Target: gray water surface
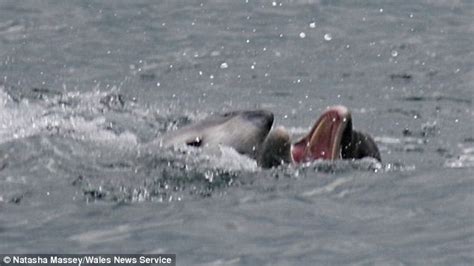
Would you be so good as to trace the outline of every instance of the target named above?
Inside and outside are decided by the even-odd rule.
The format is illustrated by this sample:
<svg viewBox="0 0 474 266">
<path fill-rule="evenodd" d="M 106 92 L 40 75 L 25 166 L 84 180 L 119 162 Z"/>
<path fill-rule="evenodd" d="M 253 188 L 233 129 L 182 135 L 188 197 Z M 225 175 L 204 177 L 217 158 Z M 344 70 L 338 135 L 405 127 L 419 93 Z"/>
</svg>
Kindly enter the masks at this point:
<svg viewBox="0 0 474 266">
<path fill-rule="evenodd" d="M 176 253 L 178 265 L 470 265 L 474 264 L 474 94 L 474 2 L 468 1 L 419 0 L 398 2 L 388 1 L 230 1 L 0 1 L 0 253 Z M 306 132 L 328 105 L 343 104 L 351 109 L 355 127 L 374 136 L 382 154 L 382 165 L 372 160 L 324 162 L 262 170 L 251 160 L 223 146 L 210 155 L 191 149 L 178 151 L 160 148 L 156 141 L 165 133 L 214 113 L 238 109 L 266 108 L 275 114 L 275 124 L 285 126 L 296 137 Z"/>
</svg>

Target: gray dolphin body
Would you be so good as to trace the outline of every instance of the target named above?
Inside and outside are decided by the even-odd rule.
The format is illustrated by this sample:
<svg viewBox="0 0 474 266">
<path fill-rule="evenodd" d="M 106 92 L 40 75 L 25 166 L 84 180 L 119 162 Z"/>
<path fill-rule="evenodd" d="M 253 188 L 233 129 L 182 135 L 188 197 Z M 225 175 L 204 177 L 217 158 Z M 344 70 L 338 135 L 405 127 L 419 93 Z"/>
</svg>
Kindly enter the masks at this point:
<svg viewBox="0 0 474 266">
<path fill-rule="evenodd" d="M 365 157 L 372 157 L 381 161 L 379 150 L 373 140 L 369 135 L 352 129 L 352 118 L 347 108 L 343 106 L 333 106 L 324 112 L 307 135 L 295 143 L 291 144 L 290 136 L 283 127 L 272 128 L 274 117 L 271 112 L 264 110 L 257 110 L 237 111 L 211 116 L 203 120 L 164 135 L 163 142 L 165 147 L 185 144 L 189 146 L 200 147 L 222 145 L 232 147 L 238 152 L 256 160 L 258 165 L 264 168 L 269 168 L 287 163 L 302 163 L 321 159 L 325 160 L 348 159 L 359 159 Z"/>
</svg>

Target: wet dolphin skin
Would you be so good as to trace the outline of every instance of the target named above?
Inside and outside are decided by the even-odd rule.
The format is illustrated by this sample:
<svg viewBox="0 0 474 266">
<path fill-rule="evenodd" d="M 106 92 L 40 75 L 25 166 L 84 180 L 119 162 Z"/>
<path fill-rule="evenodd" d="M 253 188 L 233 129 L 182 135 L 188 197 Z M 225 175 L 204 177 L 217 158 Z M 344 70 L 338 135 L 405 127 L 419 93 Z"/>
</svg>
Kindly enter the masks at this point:
<svg viewBox="0 0 474 266">
<path fill-rule="evenodd" d="M 329 108 L 320 116 L 307 135 L 292 145 L 288 132 L 282 127 L 272 128 L 274 118 L 271 112 L 264 110 L 257 110 L 235 111 L 211 116 L 203 120 L 164 135 L 163 142 L 165 146 L 185 145 L 197 147 L 220 145 L 232 147 L 238 152 L 255 159 L 261 167 L 268 168 L 287 163 L 298 164 L 317 160 L 360 159 L 366 157 L 372 157 L 381 161 L 380 153 L 372 137 L 368 134 L 353 130 L 351 113 L 345 106 L 334 106 Z"/>
</svg>

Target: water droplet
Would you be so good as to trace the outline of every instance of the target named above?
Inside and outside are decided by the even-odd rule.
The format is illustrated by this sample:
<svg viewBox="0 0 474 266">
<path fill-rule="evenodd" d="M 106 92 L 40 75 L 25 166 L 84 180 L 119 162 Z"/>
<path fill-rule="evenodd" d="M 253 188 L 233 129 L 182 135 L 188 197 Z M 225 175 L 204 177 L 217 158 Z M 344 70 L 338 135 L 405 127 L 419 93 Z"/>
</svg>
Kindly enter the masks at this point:
<svg viewBox="0 0 474 266">
<path fill-rule="evenodd" d="M 306 36 L 307 35 L 303 32 L 302 31 L 299 35 L 300 38 L 305 38 Z"/>
<path fill-rule="evenodd" d="M 383 13 L 384 11 L 384 9 L 382 8 L 378 10 L 380 11 L 378 12 Z"/>
<path fill-rule="evenodd" d="M 413 13 L 410 13 L 409 16 L 411 18 L 415 17 L 414 16 Z"/>
<path fill-rule="evenodd" d="M 332 35 L 330 33 L 326 33 L 324 36 L 324 40 L 329 41 L 333 40 L 332 39 Z"/>
<path fill-rule="evenodd" d="M 156 86 L 159 87 L 161 86 L 161 83 L 159 82 L 157 82 Z"/>
<path fill-rule="evenodd" d="M 295 178 L 296 177 L 299 177 L 299 170 L 296 170 L 294 173 Z"/>
<path fill-rule="evenodd" d="M 395 50 L 394 49 L 391 53 L 391 54 L 393 57 L 397 57 L 398 56 L 398 52 Z"/>
<path fill-rule="evenodd" d="M 315 28 L 316 27 L 316 23 L 314 22 L 312 22 L 309 24 L 310 28 Z"/>
<path fill-rule="evenodd" d="M 221 69 L 227 69 L 228 68 L 228 64 L 225 62 L 223 62 L 220 66 Z"/>
<path fill-rule="evenodd" d="M 274 0 L 272 3 L 272 6 L 277 6 L 277 4 Z"/>
</svg>

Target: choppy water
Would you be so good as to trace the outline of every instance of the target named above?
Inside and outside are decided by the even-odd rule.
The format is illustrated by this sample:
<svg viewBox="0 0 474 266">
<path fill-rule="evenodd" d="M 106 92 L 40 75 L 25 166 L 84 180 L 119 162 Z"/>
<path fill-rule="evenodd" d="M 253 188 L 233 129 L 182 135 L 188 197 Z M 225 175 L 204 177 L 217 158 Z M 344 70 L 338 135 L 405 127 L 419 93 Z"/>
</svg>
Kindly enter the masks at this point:
<svg viewBox="0 0 474 266">
<path fill-rule="evenodd" d="M 333 264 L 386 265 L 471 265 L 474 261 L 474 110 L 472 105 L 474 82 L 474 3 L 469 1 L 418 0 L 401 3 L 390 1 L 241 1 L 0 1 L 0 253 L 111 253 L 177 253 L 178 265 L 326 265 Z M 211 155 L 194 151 L 180 152 L 162 149 L 149 144 L 165 132 L 213 113 L 234 109 L 265 108 L 275 113 L 276 123 L 285 126 L 296 135 L 305 132 L 326 106 L 343 103 L 352 110 L 355 127 L 371 133 L 381 149 L 383 165 L 367 159 L 357 162 L 317 162 L 310 165 L 264 170 L 258 168 L 253 161 L 224 148 Z"/>
</svg>

